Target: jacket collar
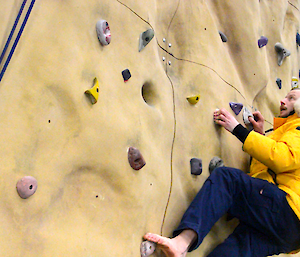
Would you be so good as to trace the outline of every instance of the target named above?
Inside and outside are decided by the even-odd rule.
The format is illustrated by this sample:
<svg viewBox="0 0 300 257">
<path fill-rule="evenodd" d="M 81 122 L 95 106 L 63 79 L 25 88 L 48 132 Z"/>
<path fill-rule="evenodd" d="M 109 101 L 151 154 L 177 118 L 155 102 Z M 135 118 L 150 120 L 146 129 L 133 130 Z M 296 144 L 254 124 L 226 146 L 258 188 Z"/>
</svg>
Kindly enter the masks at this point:
<svg viewBox="0 0 300 257">
<path fill-rule="evenodd" d="M 277 117 L 274 118 L 273 129 L 275 130 L 284 124 L 291 121 L 296 119 L 298 118 L 297 113 L 294 114 L 289 116 L 285 118 Z"/>
</svg>

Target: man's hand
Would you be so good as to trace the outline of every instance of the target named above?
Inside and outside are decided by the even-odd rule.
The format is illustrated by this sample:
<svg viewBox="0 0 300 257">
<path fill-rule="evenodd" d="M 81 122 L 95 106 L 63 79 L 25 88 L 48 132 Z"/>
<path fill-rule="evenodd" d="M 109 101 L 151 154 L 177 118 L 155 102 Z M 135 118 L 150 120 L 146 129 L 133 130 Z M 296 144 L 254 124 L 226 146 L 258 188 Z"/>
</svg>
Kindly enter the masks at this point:
<svg viewBox="0 0 300 257">
<path fill-rule="evenodd" d="M 253 126 L 254 131 L 260 133 L 260 134 L 264 134 L 264 118 L 260 112 L 258 111 L 254 112 L 253 113 L 254 119 L 251 117 L 248 118 L 251 123 Z"/>
<path fill-rule="evenodd" d="M 219 125 L 223 126 L 224 128 L 230 132 L 232 132 L 234 129 L 239 123 L 227 110 L 222 108 L 223 109 L 217 110 L 214 113 L 214 122 Z"/>
</svg>

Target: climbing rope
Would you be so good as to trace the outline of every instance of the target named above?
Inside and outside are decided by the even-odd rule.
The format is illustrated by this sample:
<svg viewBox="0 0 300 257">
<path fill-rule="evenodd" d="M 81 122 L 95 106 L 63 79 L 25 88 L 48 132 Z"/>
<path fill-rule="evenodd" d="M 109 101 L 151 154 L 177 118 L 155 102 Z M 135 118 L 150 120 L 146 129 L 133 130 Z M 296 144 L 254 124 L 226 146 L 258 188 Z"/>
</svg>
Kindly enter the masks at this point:
<svg viewBox="0 0 300 257">
<path fill-rule="evenodd" d="M 19 41 L 23 31 L 25 27 L 33 7 L 35 2 L 35 0 L 32 0 L 30 5 L 28 9 L 25 17 L 23 21 L 17 36 L 12 47 L 10 51 L 7 59 L 0 73 L 0 83 L 8 66 L 14 52 Z M 27 0 L 24 0 L 20 9 L 17 17 L 10 34 L 5 46 L 3 50 L 1 55 L 0 64 L 1 64 L 3 57 L 4 56 L 15 30 L 19 20 L 22 13 Z"/>
</svg>

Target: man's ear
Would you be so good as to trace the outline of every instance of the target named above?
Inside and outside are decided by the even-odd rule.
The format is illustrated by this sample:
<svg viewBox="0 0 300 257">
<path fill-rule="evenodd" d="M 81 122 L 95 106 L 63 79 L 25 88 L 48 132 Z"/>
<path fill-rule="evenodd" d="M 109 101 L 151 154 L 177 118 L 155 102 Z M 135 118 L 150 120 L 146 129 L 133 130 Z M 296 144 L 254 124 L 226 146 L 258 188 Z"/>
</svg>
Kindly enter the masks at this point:
<svg viewBox="0 0 300 257">
<path fill-rule="evenodd" d="M 297 114 L 298 117 L 300 117 L 300 97 L 295 101 L 294 106 L 294 110 Z"/>
</svg>

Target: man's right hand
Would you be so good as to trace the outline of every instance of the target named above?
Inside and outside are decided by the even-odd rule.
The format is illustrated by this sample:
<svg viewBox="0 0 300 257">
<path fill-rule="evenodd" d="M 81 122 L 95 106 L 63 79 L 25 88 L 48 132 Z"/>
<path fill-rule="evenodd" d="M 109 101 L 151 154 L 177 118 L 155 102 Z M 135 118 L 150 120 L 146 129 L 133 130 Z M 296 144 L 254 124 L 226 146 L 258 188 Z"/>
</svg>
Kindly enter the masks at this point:
<svg viewBox="0 0 300 257">
<path fill-rule="evenodd" d="M 254 131 L 264 135 L 264 118 L 260 112 L 258 111 L 254 111 L 256 112 L 253 112 L 254 119 L 251 117 L 248 118 L 251 123 L 253 126 Z"/>
</svg>

